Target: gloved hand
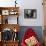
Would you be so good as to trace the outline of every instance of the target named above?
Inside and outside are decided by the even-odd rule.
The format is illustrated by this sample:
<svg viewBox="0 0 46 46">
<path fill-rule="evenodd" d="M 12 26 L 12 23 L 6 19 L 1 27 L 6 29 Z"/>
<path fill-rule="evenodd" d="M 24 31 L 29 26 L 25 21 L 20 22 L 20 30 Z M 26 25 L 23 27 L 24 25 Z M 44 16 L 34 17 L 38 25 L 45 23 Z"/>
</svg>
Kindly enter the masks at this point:
<svg viewBox="0 0 46 46">
<path fill-rule="evenodd" d="M 25 40 L 25 42 L 27 45 L 28 46 L 34 46 L 38 43 L 37 39 L 33 36 Z"/>
</svg>

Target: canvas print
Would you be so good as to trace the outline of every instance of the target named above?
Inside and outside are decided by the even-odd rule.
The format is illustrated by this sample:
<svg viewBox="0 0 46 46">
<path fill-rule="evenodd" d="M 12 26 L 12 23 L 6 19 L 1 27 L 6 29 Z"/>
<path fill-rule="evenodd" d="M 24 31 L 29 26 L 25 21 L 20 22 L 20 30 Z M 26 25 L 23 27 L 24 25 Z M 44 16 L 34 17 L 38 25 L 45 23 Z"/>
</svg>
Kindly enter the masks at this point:
<svg viewBox="0 0 46 46">
<path fill-rule="evenodd" d="M 36 18 L 37 16 L 37 10 L 35 9 L 24 9 L 24 18 Z"/>
</svg>

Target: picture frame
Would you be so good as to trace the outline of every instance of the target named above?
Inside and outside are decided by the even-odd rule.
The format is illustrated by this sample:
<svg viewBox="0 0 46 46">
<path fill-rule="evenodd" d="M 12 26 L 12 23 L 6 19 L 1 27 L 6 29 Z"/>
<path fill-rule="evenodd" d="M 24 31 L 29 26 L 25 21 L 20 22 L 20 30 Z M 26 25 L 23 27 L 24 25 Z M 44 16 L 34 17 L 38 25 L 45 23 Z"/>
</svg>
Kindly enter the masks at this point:
<svg viewBox="0 0 46 46">
<path fill-rule="evenodd" d="M 32 18 L 37 18 L 37 10 L 35 9 L 24 9 L 24 18 L 29 18 L 27 19 Z"/>
<path fill-rule="evenodd" d="M 2 10 L 2 15 L 9 15 L 9 10 Z"/>
</svg>

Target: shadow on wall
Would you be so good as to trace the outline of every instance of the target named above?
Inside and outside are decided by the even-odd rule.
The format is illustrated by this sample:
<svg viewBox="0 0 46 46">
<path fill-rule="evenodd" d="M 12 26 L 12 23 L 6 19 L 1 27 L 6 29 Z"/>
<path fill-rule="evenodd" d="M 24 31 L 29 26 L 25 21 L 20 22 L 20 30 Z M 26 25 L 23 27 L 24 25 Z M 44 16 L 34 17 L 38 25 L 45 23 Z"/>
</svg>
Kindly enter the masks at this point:
<svg viewBox="0 0 46 46">
<path fill-rule="evenodd" d="M 22 39 L 26 30 L 29 28 L 31 28 L 35 31 L 33 32 L 36 32 L 38 38 L 41 43 L 43 43 L 43 33 L 42 26 L 21 26 L 20 29 L 19 33 L 19 37 L 20 43 Z"/>
</svg>

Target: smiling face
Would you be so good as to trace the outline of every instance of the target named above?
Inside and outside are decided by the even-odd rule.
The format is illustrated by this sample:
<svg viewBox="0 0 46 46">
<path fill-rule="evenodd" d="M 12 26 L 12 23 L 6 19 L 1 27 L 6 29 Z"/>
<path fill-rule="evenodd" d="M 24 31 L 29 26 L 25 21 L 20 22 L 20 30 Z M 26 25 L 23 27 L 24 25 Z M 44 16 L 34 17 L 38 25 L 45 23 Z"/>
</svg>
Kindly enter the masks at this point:
<svg viewBox="0 0 46 46">
<path fill-rule="evenodd" d="M 25 42 L 28 46 L 32 46 L 37 44 L 38 41 L 37 40 L 34 36 L 31 37 L 25 40 Z"/>
</svg>

